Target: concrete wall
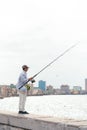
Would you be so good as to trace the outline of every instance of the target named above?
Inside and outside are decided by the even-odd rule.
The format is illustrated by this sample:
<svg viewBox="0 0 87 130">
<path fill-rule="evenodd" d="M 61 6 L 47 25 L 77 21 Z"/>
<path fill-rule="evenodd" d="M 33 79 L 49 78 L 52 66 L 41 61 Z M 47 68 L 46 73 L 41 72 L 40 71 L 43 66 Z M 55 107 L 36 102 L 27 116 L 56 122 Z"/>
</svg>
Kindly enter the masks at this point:
<svg viewBox="0 0 87 130">
<path fill-rule="evenodd" d="M 33 114 L 23 115 L 15 113 L 12 113 L 0 111 L 0 130 L 87 130 L 87 123 L 86 119 L 85 121 L 78 121 L 74 120 L 62 119 L 50 117 L 45 116 L 31 115 Z"/>
</svg>

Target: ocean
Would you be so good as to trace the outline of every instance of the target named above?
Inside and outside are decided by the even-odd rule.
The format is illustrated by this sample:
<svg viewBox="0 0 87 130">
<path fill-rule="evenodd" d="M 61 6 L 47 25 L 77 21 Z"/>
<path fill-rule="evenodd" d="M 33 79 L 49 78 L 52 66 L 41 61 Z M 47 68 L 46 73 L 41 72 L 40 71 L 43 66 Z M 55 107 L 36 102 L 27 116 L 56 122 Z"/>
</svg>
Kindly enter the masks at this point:
<svg viewBox="0 0 87 130">
<path fill-rule="evenodd" d="M 42 115 L 46 116 L 50 116 L 57 117 L 65 119 L 65 118 L 69 119 L 82 120 L 87 120 L 87 95 L 50 95 L 46 96 L 28 96 L 27 99 L 26 103 L 26 107 L 25 107 L 27 111 L 31 114 Z M 19 97 L 7 97 L 3 99 L 0 99 L 0 110 L 8 111 L 13 112 L 14 112 L 18 113 L 18 109 Z"/>
</svg>

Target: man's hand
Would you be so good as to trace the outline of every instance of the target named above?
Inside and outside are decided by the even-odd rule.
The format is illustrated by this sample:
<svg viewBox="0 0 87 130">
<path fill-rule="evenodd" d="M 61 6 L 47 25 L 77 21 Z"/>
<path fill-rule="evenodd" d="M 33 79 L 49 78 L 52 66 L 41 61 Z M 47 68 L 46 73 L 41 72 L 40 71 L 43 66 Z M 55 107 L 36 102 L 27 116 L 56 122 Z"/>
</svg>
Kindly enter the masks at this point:
<svg viewBox="0 0 87 130">
<path fill-rule="evenodd" d="M 31 77 L 27 80 L 32 81 L 33 79 L 33 77 Z"/>
<path fill-rule="evenodd" d="M 30 77 L 28 80 L 32 82 L 30 83 L 34 83 L 36 81 L 32 78 L 34 77 Z"/>
</svg>

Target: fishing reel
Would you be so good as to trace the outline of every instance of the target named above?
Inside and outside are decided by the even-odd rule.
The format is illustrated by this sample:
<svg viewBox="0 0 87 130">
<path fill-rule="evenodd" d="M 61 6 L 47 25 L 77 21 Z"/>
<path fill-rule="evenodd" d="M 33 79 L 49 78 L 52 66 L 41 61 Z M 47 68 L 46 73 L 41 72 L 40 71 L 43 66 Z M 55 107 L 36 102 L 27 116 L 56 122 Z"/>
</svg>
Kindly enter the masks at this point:
<svg viewBox="0 0 87 130">
<path fill-rule="evenodd" d="M 33 79 L 32 78 L 31 83 L 34 83 L 36 81 Z"/>
</svg>

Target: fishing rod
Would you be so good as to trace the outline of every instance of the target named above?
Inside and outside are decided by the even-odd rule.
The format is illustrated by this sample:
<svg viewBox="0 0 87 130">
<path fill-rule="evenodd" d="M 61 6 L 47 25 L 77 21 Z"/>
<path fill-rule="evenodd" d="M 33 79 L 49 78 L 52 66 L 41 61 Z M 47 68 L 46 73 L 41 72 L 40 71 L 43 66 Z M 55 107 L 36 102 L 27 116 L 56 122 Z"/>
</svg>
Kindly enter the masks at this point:
<svg viewBox="0 0 87 130">
<path fill-rule="evenodd" d="M 43 71 L 56 61 L 63 56 L 73 48 L 77 46 L 78 43 L 77 43 L 73 45 L 66 50 L 57 57 L 52 61 L 44 67 L 37 73 L 31 78 L 33 79 Z M 29 80 L 23 84 L 19 89 L 21 88 L 30 81 L 32 81 L 33 84 L 34 80 Z"/>
</svg>

